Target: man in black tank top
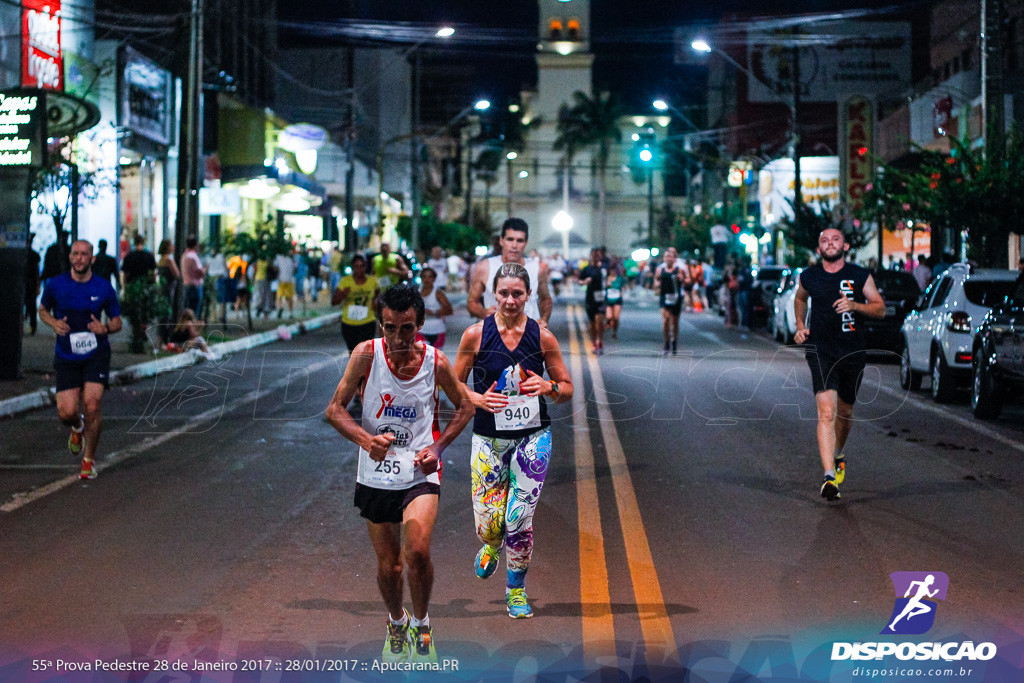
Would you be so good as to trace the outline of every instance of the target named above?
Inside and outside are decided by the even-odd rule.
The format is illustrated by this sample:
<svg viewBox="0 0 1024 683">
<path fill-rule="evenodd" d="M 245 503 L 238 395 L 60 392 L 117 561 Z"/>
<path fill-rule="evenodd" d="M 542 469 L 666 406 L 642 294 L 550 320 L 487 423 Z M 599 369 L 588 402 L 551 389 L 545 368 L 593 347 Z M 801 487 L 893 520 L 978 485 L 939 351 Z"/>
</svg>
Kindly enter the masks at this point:
<svg viewBox="0 0 1024 683">
<path fill-rule="evenodd" d="M 845 261 L 849 245 L 840 229 L 830 228 L 820 232 L 818 247 L 821 263 L 807 268 L 800 274 L 795 301 L 796 332 L 795 339 L 798 344 L 808 343 L 806 358 L 810 367 L 818 414 L 817 435 L 819 450 L 824 473 L 820 495 L 830 501 L 840 498 L 839 486 L 845 478 L 845 457 L 843 450 L 852 425 L 852 414 L 865 363 L 865 348 L 862 317 L 884 318 L 885 305 L 868 270 Z M 812 301 L 810 323 L 806 325 L 808 300 Z"/>
</svg>

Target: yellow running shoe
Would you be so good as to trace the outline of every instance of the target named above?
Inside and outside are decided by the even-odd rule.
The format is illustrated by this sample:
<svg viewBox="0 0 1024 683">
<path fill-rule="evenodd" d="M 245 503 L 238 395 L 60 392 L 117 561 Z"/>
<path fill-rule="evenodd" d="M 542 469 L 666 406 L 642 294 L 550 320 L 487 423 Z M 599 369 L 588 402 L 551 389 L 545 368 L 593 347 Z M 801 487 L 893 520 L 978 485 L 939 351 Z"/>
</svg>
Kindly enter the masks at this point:
<svg viewBox="0 0 1024 683">
<path fill-rule="evenodd" d="M 841 454 L 835 458 L 835 484 L 840 485 L 844 482 L 845 476 L 845 454 Z"/>
</svg>

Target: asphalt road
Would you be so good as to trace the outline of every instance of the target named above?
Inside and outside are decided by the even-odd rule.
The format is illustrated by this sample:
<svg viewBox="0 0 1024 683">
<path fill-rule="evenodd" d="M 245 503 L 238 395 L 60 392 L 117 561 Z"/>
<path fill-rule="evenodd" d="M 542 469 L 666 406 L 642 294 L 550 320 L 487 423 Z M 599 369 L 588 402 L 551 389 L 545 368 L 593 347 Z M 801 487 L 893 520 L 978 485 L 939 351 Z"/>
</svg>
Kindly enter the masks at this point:
<svg viewBox="0 0 1024 683">
<path fill-rule="evenodd" d="M 434 674 L 433 680 L 575 680 L 600 667 L 608 680 L 678 678 L 685 666 L 693 680 L 849 680 L 857 661 L 829 661 L 833 642 L 880 641 L 894 605 L 893 571 L 945 572 L 950 586 L 928 634 L 887 639 L 993 642 L 1000 652 L 991 662 L 949 664 L 974 670 L 959 680 L 1020 680 L 1024 623 L 1024 409 L 1011 405 L 998 423 L 976 423 L 965 402 L 942 407 L 898 389 L 897 364 L 877 356 L 864 376 L 840 502 L 821 500 L 813 399 L 803 354 L 760 335 L 728 330 L 711 314 L 684 316 L 677 357 L 662 357 L 658 311 L 627 304 L 620 336 L 600 359 L 583 350 L 579 307 L 558 306 L 552 324 L 577 383 L 577 400 L 554 408 L 554 453 L 535 521 L 535 551 L 527 586 L 537 617 L 513 622 L 505 614 L 501 571 L 486 582 L 472 576 L 476 541 L 470 502 L 468 430 L 446 452 L 439 521 L 433 539 L 435 586 L 430 614 L 440 658 L 458 661 L 459 673 Z M 384 608 L 377 592 L 373 551 L 352 500 L 356 452 L 322 417 L 346 361 L 339 333 L 330 329 L 109 392 L 104 401 L 103 471 L 96 481 L 80 483 L 53 410 L 35 411 L 0 426 L 0 680 L 48 680 L 59 675 L 54 662 L 181 662 L 186 672 L 115 674 L 112 680 L 397 680 L 371 668 L 383 642 Z M 198 673 L 196 661 L 258 670 Z M 466 317 L 450 319 L 448 351 L 453 350 Z"/>
</svg>

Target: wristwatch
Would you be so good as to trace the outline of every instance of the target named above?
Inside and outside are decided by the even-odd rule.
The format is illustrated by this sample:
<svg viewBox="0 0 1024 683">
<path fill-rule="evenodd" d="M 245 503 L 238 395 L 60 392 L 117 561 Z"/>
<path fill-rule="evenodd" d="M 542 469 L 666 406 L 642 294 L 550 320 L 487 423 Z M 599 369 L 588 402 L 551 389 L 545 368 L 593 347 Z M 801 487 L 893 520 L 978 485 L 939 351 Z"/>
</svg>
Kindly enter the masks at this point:
<svg viewBox="0 0 1024 683">
<path fill-rule="evenodd" d="M 557 382 L 553 380 L 549 380 L 551 385 L 552 391 L 552 395 L 556 398 L 559 396 L 560 390 L 559 386 Z"/>
</svg>

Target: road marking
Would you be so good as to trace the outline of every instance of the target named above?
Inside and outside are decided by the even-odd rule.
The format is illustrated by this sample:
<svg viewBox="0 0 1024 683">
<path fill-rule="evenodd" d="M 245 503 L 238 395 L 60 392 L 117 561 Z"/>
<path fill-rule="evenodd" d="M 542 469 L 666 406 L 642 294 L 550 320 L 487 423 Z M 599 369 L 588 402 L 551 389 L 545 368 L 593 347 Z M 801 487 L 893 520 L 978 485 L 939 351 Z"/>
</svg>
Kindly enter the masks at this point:
<svg viewBox="0 0 1024 683">
<path fill-rule="evenodd" d="M 676 642 L 666 607 L 625 456 L 610 408 L 598 360 L 588 347 L 586 354 L 604 443 L 612 480 L 640 622 L 648 656 L 652 662 L 676 657 Z M 573 310 L 579 330 L 586 329 L 579 308 Z"/>
<path fill-rule="evenodd" d="M 597 662 L 599 657 L 615 657 L 614 632 L 614 618 L 612 613 L 603 534 L 599 507 L 594 458 L 587 415 L 580 344 L 576 328 L 572 323 L 572 313 L 577 307 L 571 306 L 567 309 L 569 320 L 570 344 L 570 370 L 575 392 L 572 399 L 578 511 L 580 574 L 580 588 L 582 612 L 582 641 L 586 663 Z"/>
<path fill-rule="evenodd" d="M 191 418 L 181 426 L 159 435 L 148 437 L 139 443 L 113 453 L 102 460 L 96 460 L 95 469 L 99 472 L 133 458 L 174 438 L 190 431 L 197 425 L 218 417 L 254 401 L 261 397 L 288 385 L 293 373 L 289 372 L 286 376 L 264 388 L 258 388 L 242 396 L 226 405 L 213 408 Z M 16 494 L 0 507 L 0 512 L 9 513 L 80 481 L 78 474 L 75 473 L 29 492 Z M 339 363 L 348 356 L 347 352 L 323 361 L 305 369 L 310 373 L 314 373 L 330 365 Z"/>
</svg>

